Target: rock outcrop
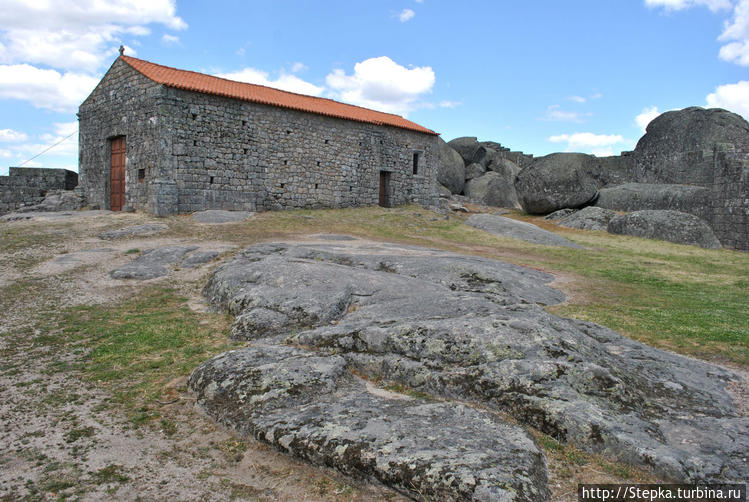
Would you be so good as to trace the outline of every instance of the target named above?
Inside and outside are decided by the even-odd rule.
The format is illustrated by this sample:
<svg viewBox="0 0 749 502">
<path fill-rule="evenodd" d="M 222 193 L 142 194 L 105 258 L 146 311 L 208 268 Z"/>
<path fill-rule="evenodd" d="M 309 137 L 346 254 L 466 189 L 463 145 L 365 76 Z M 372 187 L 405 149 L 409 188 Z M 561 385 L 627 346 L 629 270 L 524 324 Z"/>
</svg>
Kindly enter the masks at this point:
<svg viewBox="0 0 749 502">
<path fill-rule="evenodd" d="M 602 208 L 621 211 L 654 210 L 671 210 L 689 213 L 707 220 L 712 216 L 712 209 L 711 190 L 705 187 L 690 185 L 633 183 L 628 183 L 622 185 L 600 189 L 595 205 Z"/>
<path fill-rule="evenodd" d="M 27 212 L 49 212 L 70 211 L 79 210 L 84 206 L 84 202 L 81 196 L 72 190 L 54 190 L 47 193 L 44 198 L 39 204 L 19 208 L 15 211 L 20 213 Z"/>
<path fill-rule="evenodd" d="M 519 206 L 513 183 L 514 175 L 508 175 L 490 171 L 482 175 L 466 182 L 464 190 L 466 197 L 475 202 L 486 205 L 491 206 L 513 208 Z"/>
<path fill-rule="evenodd" d="M 722 248 L 721 244 L 707 223 L 703 220 L 693 215 L 676 211 L 666 210 L 642 210 L 614 217 L 608 224 L 608 229 L 610 233 L 670 241 L 674 243 L 696 245 L 704 248 L 713 249 Z"/>
<path fill-rule="evenodd" d="M 456 194 L 462 193 L 466 177 L 465 166 L 464 162 L 459 153 L 451 147 L 440 138 L 438 138 L 438 165 L 437 180 L 440 184 L 449 189 L 451 193 Z"/>
<path fill-rule="evenodd" d="M 736 406 L 728 389 L 742 378 L 721 367 L 650 348 L 596 324 L 553 316 L 538 305 L 560 302 L 564 296 L 547 286 L 552 275 L 491 260 L 414 247 L 359 241 L 327 241 L 307 244 L 269 243 L 252 246 L 215 271 L 204 291 L 210 302 L 236 316 L 233 337 L 250 340 L 250 346 L 210 360 L 195 371 L 189 381 L 207 412 L 229 426 L 304 459 L 335 466 L 344 472 L 372 475 L 407 494 L 428 499 L 491 500 L 545 500 L 546 476 L 534 444 L 520 431 L 483 414 L 481 408 L 509 413 L 518 421 L 591 452 L 614 456 L 624 462 L 650 466 L 661 476 L 680 481 L 726 480 L 742 482 L 749 477 L 749 420 Z M 397 384 L 444 400 L 437 404 L 406 402 L 380 396 L 354 375 Z M 453 400 L 478 404 L 480 411 L 470 411 Z"/>
<path fill-rule="evenodd" d="M 589 206 L 577 211 L 573 211 L 570 213 L 562 216 L 555 221 L 561 226 L 585 230 L 602 231 L 606 231 L 609 223 L 617 214 L 610 210 L 598 207 Z"/>
<path fill-rule="evenodd" d="M 707 157 L 711 159 L 716 151 L 738 151 L 749 152 L 749 123 L 737 114 L 718 108 L 707 109 L 698 107 L 691 107 L 680 110 L 666 112 L 657 117 L 648 124 L 645 135 L 639 140 L 635 149 L 637 164 L 636 181 L 643 183 L 673 183 L 709 186 L 714 183 L 713 165 L 704 170 L 703 160 Z"/>
<path fill-rule="evenodd" d="M 515 186 L 518 198 L 523 210 L 530 214 L 547 214 L 560 209 L 569 208 L 577 208 L 593 202 L 598 194 L 598 185 L 587 169 L 591 156 L 583 154 L 571 153 L 557 153 L 538 158 L 531 164 L 520 171 L 515 180 Z"/>
<path fill-rule="evenodd" d="M 466 224 L 496 235 L 523 240 L 530 243 L 554 246 L 558 246 L 576 248 L 582 247 L 552 232 L 550 232 L 530 223 L 520 221 L 496 215 L 483 213 L 473 215 L 466 220 Z"/>
</svg>

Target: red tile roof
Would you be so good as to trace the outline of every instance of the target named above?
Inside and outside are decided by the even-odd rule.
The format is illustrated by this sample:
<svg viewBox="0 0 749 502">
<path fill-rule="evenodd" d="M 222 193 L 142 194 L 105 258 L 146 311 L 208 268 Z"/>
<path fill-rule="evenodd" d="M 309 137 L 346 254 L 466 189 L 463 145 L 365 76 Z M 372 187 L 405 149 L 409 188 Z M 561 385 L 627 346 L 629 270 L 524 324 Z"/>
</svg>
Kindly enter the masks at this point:
<svg viewBox="0 0 749 502">
<path fill-rule="evenodd" d="M 239 82 L 190 71 L 175 69 L 124 55 L 119 57 L 149 79 L 169 87 L 231 98 L 339 118 L 380 125 L 387 125 L 433 135 L 437 133 L 399 116 L 343 103 L 328 99 L 293 93 L 259 85 Z"/>
</svg>

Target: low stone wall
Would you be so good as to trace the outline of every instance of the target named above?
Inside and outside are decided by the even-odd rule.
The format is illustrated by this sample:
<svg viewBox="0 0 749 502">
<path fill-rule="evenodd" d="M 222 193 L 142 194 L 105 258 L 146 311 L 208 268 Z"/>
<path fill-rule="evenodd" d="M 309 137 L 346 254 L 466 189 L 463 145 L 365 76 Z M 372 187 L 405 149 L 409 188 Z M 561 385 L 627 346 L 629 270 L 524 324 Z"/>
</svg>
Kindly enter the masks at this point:
<svg viewBox="0 0 749 502">
<path fill-rule="evenodd" d="M 72 190 L 78 185 L 78 173 L 64 169 L 30 168 L 10 167 L 8 176 L 0 176 L 0 214 L 8 213 L 22 207 L 39 204 L 43 200 L 46 193 L 51 190 Z"/>
</svg>

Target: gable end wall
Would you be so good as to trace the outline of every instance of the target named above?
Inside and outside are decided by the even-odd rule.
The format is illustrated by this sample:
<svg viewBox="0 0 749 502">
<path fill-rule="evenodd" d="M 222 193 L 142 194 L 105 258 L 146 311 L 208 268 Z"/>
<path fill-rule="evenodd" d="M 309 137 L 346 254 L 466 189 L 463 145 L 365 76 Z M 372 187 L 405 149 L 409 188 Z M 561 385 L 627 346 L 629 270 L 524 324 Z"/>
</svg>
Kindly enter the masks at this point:
<svg viewBox="0 0 749 502">
<path fill-rule="evenodd" d="M 126 63 L 118 59 L 89 97 L 84 101 L 79 110 L 79 163 L 80 185 L 89 207 L 108 209 L 110 205 L 110 195 L 109 174 L 110 158 L 109 139 L 119 136 L 126 136 L 126 143 L 125 204 L 139 210 L 147 210 L 150 181 L 158 176 L 162 149 L 158 107 L 163 93 L 163 87 L 140 74 Z M 138 182 L 138 169 L 145 169 L 146 177 L 142 182 Z"/>
</svg>

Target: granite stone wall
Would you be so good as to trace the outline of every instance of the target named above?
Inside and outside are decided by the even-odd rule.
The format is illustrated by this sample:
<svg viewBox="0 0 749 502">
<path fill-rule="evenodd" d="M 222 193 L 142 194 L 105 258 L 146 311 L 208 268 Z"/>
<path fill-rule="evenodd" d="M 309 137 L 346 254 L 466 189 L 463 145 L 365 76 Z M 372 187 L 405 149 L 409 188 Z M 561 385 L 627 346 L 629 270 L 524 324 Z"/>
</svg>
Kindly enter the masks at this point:
<svg viewBox="0 0 749 502">
<path fill-rule="evenodd" d="M 72 171 L 62 169 L 9 167 L 9 176 L 0 176 L 0 214 L 9 213 L 19 208 L 38 204 L 43 200 L 46 193 L 51 190 L 71 190 L 78 185 L 78 174 Z"/>
<path fill-rule="evenodd" d="M 161 139 L 161 125 L 159 119 L 159 106 L 163 92 L 161 86 L 137 72 L 125 62 L 118 59 L 92 93 L 79 107 L 79 167 L 81 188 L 89 208 L 110 209 L 110 174 L 111 138 L 126 136 L 126 158 L 125 189 L 126 205 L 139 210 L 148 211 L 149 181 L 160 176 L 159 166 L 163 165 L 161 158 L 165 156 Z M 139 180 L 139 169 L 143 175 Z"/>
<path fill-rule="evenodd" d="M 388 201 L 391 206 L 412 202 L 424 205 L 436 204 L 437 136 L 392 127 L 363 123 L 160 86 L 145 78 L 119 59 L 80 109 L 81 183 L 89 204 L 109 208 L 109 138 L 126 135 L 126 206 L 162 215 L 210 209 L 263 210 L 294 208 L 333 208 L 378 204 L 380 171 L 389 172 Z"/>
</svg>

